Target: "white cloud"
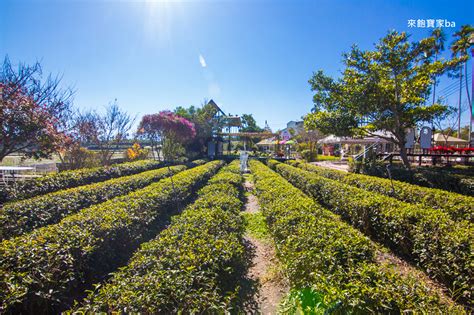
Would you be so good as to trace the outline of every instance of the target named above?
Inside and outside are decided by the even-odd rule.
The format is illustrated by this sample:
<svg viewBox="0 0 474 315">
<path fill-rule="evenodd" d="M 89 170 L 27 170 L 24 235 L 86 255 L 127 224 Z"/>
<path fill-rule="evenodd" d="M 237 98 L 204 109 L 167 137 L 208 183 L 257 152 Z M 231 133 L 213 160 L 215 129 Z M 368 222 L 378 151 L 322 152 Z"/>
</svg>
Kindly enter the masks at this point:
<svg viewBox="0 0 474 315">
<path fill-rule="evenodd" d="M 200 53 L 199 57 L 199 61 L 202 67 L 204 68 L 208 67 L 207 66 L 206 62 L 204 58 Z"/>
</svg>

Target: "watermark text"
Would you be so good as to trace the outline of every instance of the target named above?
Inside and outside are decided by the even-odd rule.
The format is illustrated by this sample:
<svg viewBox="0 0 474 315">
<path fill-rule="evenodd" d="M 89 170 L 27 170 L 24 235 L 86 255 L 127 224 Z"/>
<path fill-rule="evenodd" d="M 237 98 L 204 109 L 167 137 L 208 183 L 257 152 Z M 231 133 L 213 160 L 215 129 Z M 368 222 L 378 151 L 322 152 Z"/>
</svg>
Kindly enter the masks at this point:
<svg viewBox="0 0 474 315">
<path fill-rule="evenodd" d="M 450 21 L 446 19 L 409 19 L 407 22 L 408 27 L 411 28 L 452 28 L 456 27 L 455 22 L 456 21 Z"/>
</svg>

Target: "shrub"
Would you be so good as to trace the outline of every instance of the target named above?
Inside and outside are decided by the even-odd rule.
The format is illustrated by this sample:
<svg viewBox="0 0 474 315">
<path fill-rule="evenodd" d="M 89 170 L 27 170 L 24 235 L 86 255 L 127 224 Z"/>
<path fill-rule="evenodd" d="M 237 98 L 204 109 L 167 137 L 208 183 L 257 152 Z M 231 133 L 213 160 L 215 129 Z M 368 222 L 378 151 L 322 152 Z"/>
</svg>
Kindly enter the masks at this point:
<svg viewBox="0 0 474 315">
<path fill-rule="evenodd" d="M 20 235 L 42 226 L 59 222 L 63 218 L 82 209 L 108 200 L 118 196 L 123 195 L 144 187 L 158 180 L 183 170 L 187 167 L 184 166 L 175 166 L 168 168 L 163 168 L 92 184 L 58 191 L 24 200 L 5 204 L 0 210 L 0 239 L 5 239 Z"/>
<path fill-rule="evenodd" d="M 73 145 L 67 150 L 60 152 L 60 157 L 62 162 L 69 170 L 73 170 L 83 168 L 87 168 L 98 167 L 100 164 L 99 158 L 95 152 L 86 148 L 82 147 L 79 145 Z"/>
<path fill-rule="evenodd" d="M 293 167 L 274 161 L 268 162 L 284 177 L 297 187 L 304 191 L 372 238 L 386 244 L 401 256 L 409 258 L 422 268 L 433 278 L 445 284 L 452 292 L 456 292 L 455 297 L 467 303 L 472 295 L 472 282 L 473 276 L 472 261 L 473 231 L 469 223 L 465 221 L 457 222 L 452 221 L 446 214 L 440 211 L 408 204 L 376 193 L 370 192 Z"/>
<path fill-rule="evenodd" d="M 125 155 L 126 155 L 126 157 L 129 161 L 142 160 L 147 158 L 149 154 L 149 151 L 150 150 L 141 148 L 140 144 L 136 143 L 135 143 L 131 146 L 133 147 L 128 148 Z"/>
<path fill-rule="evenodd" d="M 302 150 L 300 153 L 304 160 L 308 161 L 306 162 L 311 162 L 315 161 L 317 156 L 317 152 L 316 152 L 312 150 L 304 149 L 306 150 Z"/>
<path fill-rule="evenodd" d="M 473 186 L 461 179 L 468 178 L 473 176 L 473 167 L 464 169 L 458 166 L 454 167 L 420 167 L 409 170 L 395 165 L 391 169 L 391 177 L 396 180 L 413 184 L 430 188 L 435 188 L 466 195 L 474 197 L 474 191 Z M 375 176 L 387 178 L 388 174 L 386 170 L 385 165 L 381 163 L 368 168 L 360 166 L 354 168 L 354 172 Z"/>
<path fill-rule="evenodd" d="M 428 188 L 397 181 L 365 175 L 348 173 L 316 166 L 309 164 L 298 164 L 302 169 L 313 172 L 319 175 L 361 188 L 365 190 L 383 194 L 409 203 L 413 203 L 440 210 L 448 214 L 454 221 L 468 220 L 474 222 L 474 198 L 437 189 Z"/>
<path fill-rule="evenodd" d="M 57 174 L 49 175 L 28 181 L 18 182 L 14 186 L 7 188 L 4 193 L 3 201 L 19 200 L 56 191 L 63 189 L 70 188 L 102 181 L 109 179 L 138 173 L 157 168 L 161 166 L 159 162 L 155 161 L 146 160 L 113 165 L 109 167 L 102 167 L 87 169 L 82 169 L 70 171 L 65 171 Z"/>
<path fill-rule="evenodd" d="M 222 161 L 216 161 L 178 173 L 170 178 L 164 179 L 145 188 L 91 207 L 67 217 L 57 224 L 37 229 L 28 234 L 2 242 L 0 246 L 0 313 L 30 312 L 36 308 L 49 312 L 56 313 L 65 307 L 70 307 L 70 302 L 82 294 L 84 289 L 106 275 L 127 260 L 139 244 L 153 236 L 160 227 L 160 221 L 164 220 L 177 201 L 189 198 L 194 190 L 204 183 L 222 165 Z"/>
<path fill-rule="evenodd" d="M 459 193 L 470 196 L 474 196 L 474 178 L 460 178 L 459 181 Z"/>
<path fill-rule="evenodd" d="M 75 312 L 95 313 L 99 312 L 148 313 L 225 313 L 233 308 L 237 291 L 237 280 L 244 265 L 243 223 L 239 214 L 242 204 L 239 191 L 241 185 L 242 177 L 231 172 L 225 166 L 199 193 L 199 198 L 180 215 L 174 217 L 171 225 L 153 240 L 143 244 L 125 267 L 114 273 L 110 280 L 89 295 Z"/>
<path fill-rule="evenodd" d="M 259 162 L 252 160 L 249 165 L 256 181 L 256 188 L 260 205 L 276 244 L 278 256 L 284 266 L 293 290 L 300 291 L 311 290 L 312 295 L 322 299 L 325 305 L 338 305 L 337 313 L 353 313 L 357 314 L 372 313 L 400 313 L 407 312 L 422 313 L 428 310 L 434 313 L 462 313 L 462 309 L 447 301 L 440 300 L 439 296 L 426 285 L 423 280 L 400 274 L 388 263 L 376 264 L 376 257 L 380 253 L 377 246 L 355 229 L 340 220 L 338 216 L 324 209 L 285 180 Z"/>
<path fill-rule="evenodd" d="M 194 160 L 189 163 L 188 162 L 188 166 L 192 167 L 202 165 L 209 162 L 209 160 L 207 159 L 196 159 L 198 160 Z"/>
</svg>

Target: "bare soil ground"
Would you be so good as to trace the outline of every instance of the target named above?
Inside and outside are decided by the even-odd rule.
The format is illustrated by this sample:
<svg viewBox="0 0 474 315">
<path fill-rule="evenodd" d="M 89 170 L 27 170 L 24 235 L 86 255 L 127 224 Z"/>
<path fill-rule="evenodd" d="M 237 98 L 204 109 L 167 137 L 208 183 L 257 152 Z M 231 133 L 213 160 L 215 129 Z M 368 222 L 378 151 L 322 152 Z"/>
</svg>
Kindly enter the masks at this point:
<svg viewBox="0 0 474 315">
<path fill-rule="evenodd" d="M 247 180 L 244 184 L 244 186 L 245 190 L 250 193 L 247 196 L 247 200 L 245 205 L 245 209 L 244 211 L 248 213 L 255 213 L 259 211 L 258 198 L 252 193 L 253 189 L 253 184 Z"/>
<path fill-rule="evenodd" d="M 271 314 L 276 314 L 281 299 L 285 296 L 288 291 L 288 286 L 278 270 L 278 262 L 272 242 L 248 236 L 246 238 L 249 244 L 251 252 L 253 252 L 252 263 L 248 271 L 247 277 L 255 284 L 255 290 L 253 298 L 253 310 L 248 309 L 248 313 Z M 257 198 L 253 193 L 253 183 L 246 181 L 244 187 L 248 193 L 247 200 L 244 211 L 248 213 L 255 213 L 259 212 L 259 207 Z"/>
</svg>

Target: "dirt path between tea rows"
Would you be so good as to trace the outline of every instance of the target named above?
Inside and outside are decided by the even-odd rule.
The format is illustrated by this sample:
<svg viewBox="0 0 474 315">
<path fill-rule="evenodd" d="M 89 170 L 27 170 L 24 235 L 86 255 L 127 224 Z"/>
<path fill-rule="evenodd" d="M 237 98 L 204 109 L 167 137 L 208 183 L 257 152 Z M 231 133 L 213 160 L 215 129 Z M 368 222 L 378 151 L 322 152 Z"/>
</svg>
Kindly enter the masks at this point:
<svg viewBox="0 0 474 315">
<path fill-rule="evenodd" d="M 273 245 L 268 240 L 261 240 L 251 236 L 247 235 L 246 239 L 249 243 L 253 253 L 252 262 L 248 272 L 247 276 L 256 283 L 256 289 L 254 295 L 255 308 L 262 314 L 276 314 L 280 301 L 288 291 L 288 287 L 283 283 L 284 281 L 277 274 L 277 259 Z M 254 186 L 252 182 L 246 180 L 244 184 L 245 189 L 248 193 L 244 212 L 254 214 L 256 214 L 260 211 L 258 201 L 255 195 L 253 194 Z"/>
</svg>

